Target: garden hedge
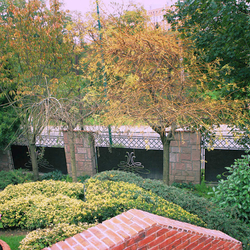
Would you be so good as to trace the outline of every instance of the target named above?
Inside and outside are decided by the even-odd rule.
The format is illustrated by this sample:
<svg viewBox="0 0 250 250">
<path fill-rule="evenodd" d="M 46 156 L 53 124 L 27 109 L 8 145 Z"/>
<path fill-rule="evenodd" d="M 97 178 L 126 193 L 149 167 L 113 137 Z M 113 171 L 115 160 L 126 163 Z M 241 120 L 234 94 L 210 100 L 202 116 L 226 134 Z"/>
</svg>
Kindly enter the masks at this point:
<svg viewBox="0 0 250 250">
<path fill-rule="evenodd" d="M 56 195 L 60 194 L 65 195 L 71 198 L 83 199 L 84 195 L 84 189 L 83 184 L 79 183 L 59 182 L 60 181 L 48 180 L 44 180 L 42 181 L 32 182 L 15 185 L 8 185 L 4 190 L 0 192 L 0 204 L 4 204 L 6 201 L 11 200 L 17 198 L 30 196 L 37 195 L 42 195 L 48 197 L 56 196 Z"/>
<path fill-rule="evenodd" d="M 108 181 L 101 181 L 97 179 L 90 178 L 85 184 L 86 186 L 86 194 L 85 199 L 89 204 L 91 208 L 92 213 L 96 214 L 98 221 L 103 221 L 114 216 L 130 209 L 135 208 L 155 214 L 178 220 L 201 226 L 205 226 L 205 223 L 196 215 L 191 214 L 186 211 L 177 205 L 167 201 L 155 194 L 150 191 L 145 190 L 132 183 L 126 183 L 122 181 L 118 182 Z"/>
<path fill-rule="evenodd" d="M 80 222 L 93 223 L 97 221 L 101 222 L 130 209 L 135 208 L 171 218 L 192 223 L 196 225 L 204 226 L 206 224 L 196 215 L 190 214 L 180 207 L 161 198 L 149 191 L 147 191 L 133 184 L 123 182 L 101 181 L 94 179 L 89 179 L 85 184 L 86 191 L 84 201 L 75 197 L 83 197 L 82 189 L 84 185 L 75 183 L 67 183 L 59 181 L 46 181 L 30 183 L 26 183 L 22 185 L 10 186 L 0 193 L 0 195 L 5 202 L 0 205 L 0 214 L 2 214 L 2 223 L 4 228 L 15 228 L 17 227 L 30 229 L 43 228 L 53 224 L 65 223 L 76 224 Z M 69 187 L 68 191 L 63 189 Z M 57 194 L 62 192 L 65 194 Z"/>
<path fill-rule="evenodd" d="M 229 214 L 235 213 L 234 212 L 232 207 L 222 208 L 216 204 L 202 197 L 199 197 L 191 192 L 184 190 L 171 186 L 165 185 L 162 181 L 149 179 L 145 179 L 135 174 L 116 170 L 107 171 L 96 174 L 93 178 L 103 181 L 108 180 L 119 182 L 120 181 L 124 181 L 129 183 L 133 183 L 142 188 L 146 190 L 150 190 L 157 195 L 168 201 L 178 205 L 190 213 L 198 215 L 207 225 L 208 228 L 213 229 L 219 230 L 243 242 L 244 248 L 246 249 L 250 249 L 250 227 L 238 219 L 230 217 Z"/>
</svg>

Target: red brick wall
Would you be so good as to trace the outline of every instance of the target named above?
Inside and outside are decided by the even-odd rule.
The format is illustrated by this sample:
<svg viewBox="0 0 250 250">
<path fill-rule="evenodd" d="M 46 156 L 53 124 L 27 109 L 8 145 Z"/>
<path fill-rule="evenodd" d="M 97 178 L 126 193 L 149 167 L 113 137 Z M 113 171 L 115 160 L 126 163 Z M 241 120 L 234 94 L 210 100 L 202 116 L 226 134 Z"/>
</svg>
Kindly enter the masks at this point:
<svg viewBox="0 0 250 250">
<path fill-rule="evenodd" d="M 70 238 L 55 244 L 51 247 L 43 249 L 50 250 L 68 250 L 72 249 L 77 250 L 85 249 L 92 250 L 144 250 L 148 249 L 153 250 L 165 249 L 186 250 L 204 250 L 208 249 L 213 250 L 242 250 L 242 243 L 219 231 L 204 228 L 166 218 L 148 213 L 140 210 L 132 209 L 117 216 Z"/>
<path fill-rule="evenodd" d="M 201 153 L 200 138 L 200 133 L 183 132 L 175 134 L 175 140 L 171 141 L 170 148 L 170 183 L 177 182 L 181 183 L 184 182 L 188 183 L 191 182 L 195 184 L 200 184 Z"/>
<path fill-rule="evenodd" d="M 84 175 L 88 175 L 92 176 L 92 175 L 96 174 L 96 166 L 94 148 L 94 139 L 92 133 L 85 132 L 81 131 L 80 131 L 75 132 L 75 151 L 77 170 L 77 176 Z M 69 145 L 68 141 L 67 132 L 63 132 L 64 138 L 64 142 L 65 146 L 64 146 L 67 165 L 67 169 L 69 174 L 71 173 L 71 162 Z"/>
</svg>

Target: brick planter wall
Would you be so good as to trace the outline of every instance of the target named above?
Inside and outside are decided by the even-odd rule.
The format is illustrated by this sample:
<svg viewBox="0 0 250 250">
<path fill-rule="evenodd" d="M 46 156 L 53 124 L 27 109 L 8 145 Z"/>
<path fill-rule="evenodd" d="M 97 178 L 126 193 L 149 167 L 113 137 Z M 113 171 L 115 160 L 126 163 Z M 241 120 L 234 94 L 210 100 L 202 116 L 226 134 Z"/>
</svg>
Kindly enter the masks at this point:
<svg viewBox="0 0 250 250">
<path fill-rule="evenodd" d="M 144 250 L 148 249 L 152 250 L 161 249 L 190 250 L 203 250 L 207 249 L 214 250 L 242 250 L 242 243 L 219 231 L 204 228 L 155 215 L 140 210 L 132 209 L 117 216 L 70 238 L 69 238 L 64 241 L 59 242 L 48 248 L 43 249 L 46 250 L 68 250 L 72 249 L 77 250 L 85 249 L 92 250 Z"/>
<path fill-rule="evenodd" d="M 170 148 L 170 183 L 177 182 L 181 183 L 184 182 L 188 183 L 191 182 L 195 184 L 200 184 L 200 163 L 201 158 L 200 133 L 183 132 L 175 134 L 175 140 L 171 141 Z"/>
<path fill-rule="evenodd" d="M 93 134 L 89 132 L 81 131 L 80 131 L 75 132 L 75 152 L 76 160 L 77 172 L 77 176 L 84 175 L 88 175 L 92 176 L 92 175 L 96 174 L 96 169 L 94 142 Z M 71 165 L 70 152 L 68 140 L 67 132 L 63 132 L 64 138 L 64 142 L 65 146 L 64 147 L 68 173 L 71 174 Z"/>
</svg>

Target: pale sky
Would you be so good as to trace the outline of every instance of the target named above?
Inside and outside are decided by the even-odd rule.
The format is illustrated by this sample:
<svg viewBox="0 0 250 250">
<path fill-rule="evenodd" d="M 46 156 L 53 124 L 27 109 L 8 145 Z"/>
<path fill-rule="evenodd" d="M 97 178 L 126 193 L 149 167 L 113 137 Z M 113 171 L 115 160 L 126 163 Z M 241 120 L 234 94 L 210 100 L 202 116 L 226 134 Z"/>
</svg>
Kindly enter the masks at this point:
<svg viewBox="0 0 250 250">
<path fill-rule="evenodd" d="M 90 10 L 91 8 L 91 6 L 96 6 L 96 0 L 63 0 L 63 1 L 65 5 L 65 9 L 67 9 L 71 11 L 77 11 L 79 12 L 84 13 Z M 143 7 L 147 10 L 163 7 L 166 5 L 170 6 L 171 5 L 176 1 L 172 0 L 133 0 L 132 2 L 136 3 L 140 3 L 145 6 Z M 103 2 L 108 9 L 108 5 L 109 7 L 110 2 L 123 3 L 129 3 L 129 0 L 99 0 L 99 2 Z"/>
</svg>

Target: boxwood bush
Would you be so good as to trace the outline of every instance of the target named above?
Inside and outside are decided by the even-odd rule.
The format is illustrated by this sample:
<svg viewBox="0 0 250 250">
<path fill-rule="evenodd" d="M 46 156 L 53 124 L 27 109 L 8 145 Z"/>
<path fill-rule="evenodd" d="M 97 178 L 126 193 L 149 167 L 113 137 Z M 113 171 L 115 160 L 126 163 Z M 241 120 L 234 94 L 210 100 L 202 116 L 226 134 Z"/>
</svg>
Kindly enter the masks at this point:
<svg viewBox="0 0 250 250">
<path fill-rule="evenodd" d="M 219 230 L 243 242 L 245 249 L 250 249 L 250 230 L 249 226 L 238 219 L 230 217 L 229 214 L 234 212 L 232 207 L 228 207 L 222 208 L 207 199 L 195 195 L 191 192 L 184 190 L 171 186 L 166 185 L 161 181 L 148 179 L 144 179 L 136 174 L 114 170 L 111 171 L 107 171 L 96 174 L 93 178 L 95 178 L 102 181 L 106 180 L 110 180 L 118 182 L 121 181 L 125 181 L 129 183 L 134 183 L 138 186 L 146 190 L 150 190 L 157 195 L 168 201 L 178 205 L 190 213 L 198 215 L 207 225 L 208 228 L 213 229 Z"/>
<path fill-rule="evenodd" d="M 80 223 L 76 225 L 74 224 L 65 223 L 61 223 L 54 226 L 53 225 L 45 229 L 38 229 L 33 231 L 28 234 L 27 235 L 20 243 L 19 249 L 22 250 L 28 250 L 32 249 L 35 250 L 39 250 L 61 241 L 65 240 L 65 239 L 73 236 L 78 233 L 80 233 L 85 230 L 91 227 L 96 225 L 97 223 L 94 224 Z"/>
<path fill-rule="evenodd" d="M 65 195 L 72 198 L 78 198 L 80 199 L 84 197 L 84 189 L 82 184 L 80 183 L 71 183 L 59 181 L 47 180 L 42 180 L 44 181 L 31 182 L 22 184 L 14 185 L 10 185 L 5 188 L 1 193 L 0 191 L 0 204 L 4 203 L 8 200 L 13 200 L 11 199 L 17 198 L 35 195 L 43 195 L 47 197 L 50 197 L 55 196 L 59 194 Z"/>
<path fill-rule="evenodd" d="M 205 223 L 196 215 L 191 214 L 183 209 L 177 205 L 167 201 L 155 194 L 150 191 L 145 190 L 132 183 L 119 182 L 107 181 L 99 181 L 101 180 L 90 178 L 86 183 L 86 200 L 91 208 L 92 214 L 95 214 L 98 221 L 103 221 L 107 219 L 130 209 L 135 208 L 155 214 L 178 220 L 191 223 L 196 225 L 205 226 Z"/>
<path fill-rule="evenodd" d="M 13 228 L 18 227 L 31 229 L 48 227 L 51 224 L 65 223 L 76 224 L 80 222 L 94 223 L 97 219 L 100 222 L 130 209 L 135 208 L 171 218 L 192 223 L 198 225 L 204 226 L 206 224 L 196 215 L 190 214 L 180 207 L 161 198 L 149 191 L 147 191 L 133 184 L 123 182 L 101 181 L 94 179 L 90 179 L 85 183 L 86 189 L 85 202 L 79 199 L 68 197 L 80 189 L 77 184 L 74 191 L 71 185 L 72 192 L 68 192 L 69 196 L 61 194 L 54 195 L 58 192 L 52 192 L 46 185 L 55 183 L 50 181 L 46 182 L 45 181 L 33 183 L 34 192 L 30 192 L 31 186 L 25 184 L 15 186 L 15 190 L 21 196 L 10 199 L 13 195 L 8 196 L 4 203 L 0 204 L 0 214 L 2 214 L 2 223 L 4 228 Z M 57 187 L 67 184 L 64 182 L 56 181 L 57 190 L 63 190 Z M 44 186 L 43 193 L 37 192 L 41 186 Z M 24 190 L 29 190 L 26 196 Z M 10 189 L 13 193 L 14 190 Z M 3 191 L 4 194 L 8 195 Z M 73 185 L 72 183 L 67 183 Z"/>
</svg>

